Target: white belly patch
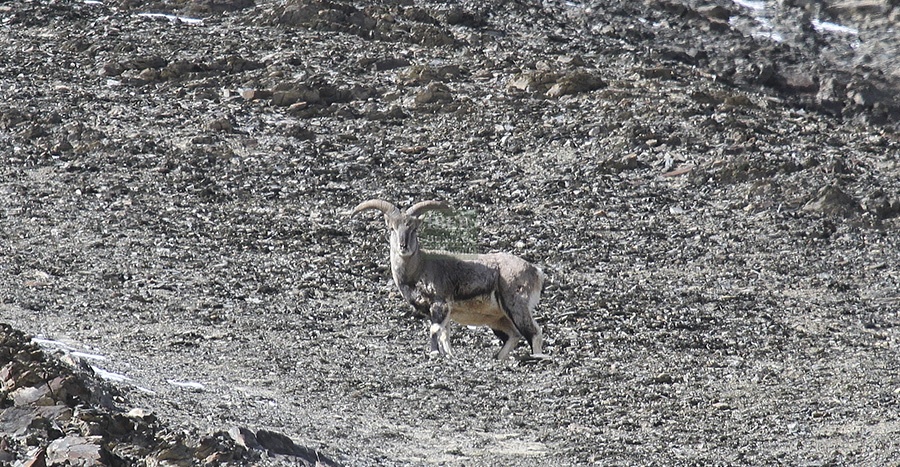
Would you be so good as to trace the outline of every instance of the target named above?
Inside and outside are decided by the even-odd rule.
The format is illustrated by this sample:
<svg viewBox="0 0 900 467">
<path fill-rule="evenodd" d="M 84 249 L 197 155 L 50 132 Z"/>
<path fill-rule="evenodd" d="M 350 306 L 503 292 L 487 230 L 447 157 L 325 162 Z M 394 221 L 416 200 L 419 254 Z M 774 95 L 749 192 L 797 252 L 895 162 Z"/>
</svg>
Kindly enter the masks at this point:
<svg viewBox="0 0 900 467">
<path fill-rule="evenodd" d="M 450 302 L 450 319 L 464 325 L 484 325 L 495 322 L 500 318 L 505 316 L 494 294 L 489 294 L 463 301 Z"/>
</svg>

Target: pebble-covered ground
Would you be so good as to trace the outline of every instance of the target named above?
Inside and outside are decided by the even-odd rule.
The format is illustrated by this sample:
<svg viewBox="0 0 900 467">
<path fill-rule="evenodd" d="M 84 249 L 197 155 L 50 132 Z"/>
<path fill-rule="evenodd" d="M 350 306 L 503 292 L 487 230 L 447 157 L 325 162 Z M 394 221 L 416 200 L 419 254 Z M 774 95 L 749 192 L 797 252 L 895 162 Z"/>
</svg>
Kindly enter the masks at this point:
<svg viewBox="0 0 900 467">
<path fill-rule="evenodd" d="M 900 109 L 896 2 L 676 2 L 462 2 L 266 0 L 120 1 L 10 0 L 0 4 L 0 462 L 34 466 L 101 463 L 107 465 L 589 465 L 892 465 L 900 463 Z M 349 218 L 344 212 L 371 197 L 406 206 L 425 199 L 445 199 L 475 225 L 450 233 L 475 252 L 510 251 L 542 267 L 548 278 L 537 312 L 550 360 L 494 361 L 499 344 L 489 329 L 452 328 L 453 358 L 427 355 L 427 323 L 408 311 L 391 283 L 383 221 L 373 212 Z"/>
</svg>

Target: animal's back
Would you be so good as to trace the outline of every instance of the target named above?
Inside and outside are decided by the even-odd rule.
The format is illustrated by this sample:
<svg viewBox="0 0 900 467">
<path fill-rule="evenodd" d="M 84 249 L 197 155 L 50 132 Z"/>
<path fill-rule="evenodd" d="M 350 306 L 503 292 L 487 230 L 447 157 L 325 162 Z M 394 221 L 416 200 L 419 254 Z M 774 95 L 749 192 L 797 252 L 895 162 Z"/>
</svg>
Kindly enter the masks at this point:
<svg viewBox="0 0 900 467">
<path fill-rule="evenodd" d="M 524 294 L 533 293 L 539 297 L 545 277 L 543 271 L 538 267 L 517 256 L 503 253 L 497 253 L 483 256 L 485 262 L 490 264 L 498 270 L 501 280 L 510 285 L 515 285 L 515 292 Z M 533 308 L 534 304 L 530 307 Z"/>
</svg>

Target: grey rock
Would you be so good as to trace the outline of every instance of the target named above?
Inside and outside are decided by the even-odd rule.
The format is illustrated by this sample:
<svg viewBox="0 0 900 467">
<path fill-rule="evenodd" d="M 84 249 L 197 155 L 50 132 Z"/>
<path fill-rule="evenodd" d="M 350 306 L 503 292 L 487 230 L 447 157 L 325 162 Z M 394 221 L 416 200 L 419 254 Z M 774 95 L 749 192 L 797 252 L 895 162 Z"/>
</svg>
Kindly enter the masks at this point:
<svg viewBox="0 0 900 467">
<path fill-rule="evenodd" d="M 94 437 L 90 438 L 78 436 L 67 436 L 50 442 L 46 450 L 46 461 L 48 465 L 105 465 L 106 463 L 103 450 L 99 443 L 100 441 L 99 437 Z"/>
<path fill-rule="evenodd" d="M 859 203 L 853 198 L 838 187 L 834 185 L 829 185 L 822 188 L 801 208 L 806 211 L 818 212 L 826 215 L 843 216 L 848 216 L 861 211 Z"/>
</svg>

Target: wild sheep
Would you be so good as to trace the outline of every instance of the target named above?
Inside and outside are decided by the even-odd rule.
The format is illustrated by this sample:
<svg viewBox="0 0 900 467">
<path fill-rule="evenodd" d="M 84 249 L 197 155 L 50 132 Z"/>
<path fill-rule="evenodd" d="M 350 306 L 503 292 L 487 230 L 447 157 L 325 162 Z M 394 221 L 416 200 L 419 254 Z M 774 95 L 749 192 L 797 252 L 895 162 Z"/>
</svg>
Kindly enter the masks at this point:
<svg viewBox="0 0 900 467">
<path fill-rule="evenodd" d="M 386 200 L 373 199 L 361 203 L 352 210 L 351 215 L 370 209 L 382 211 L 389 231 L 391 267 L 393 278 L 403 298 L 417 310 L 430 317 L 430 352 L 451 355 L 447 326 L 450 319 L 464 325 L 484 325 L 490 327 L 503 344 L 495 356 L 498 360 L 505 360 L 523 336 L 529 343 L 534 358 L 544 358 L 542 351 L 542 332 L 532 315 L 541 293 L 544 275 L 539 268 L 514 255 L 502 253 L 490 254 L 466 254 L 421 250 L 417 234 L 422 222 L 419 216 L 430 210 L 450 210 L 446 203 L 434 200 L 419 202 L 403 212 Z"/>
</svg>

